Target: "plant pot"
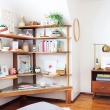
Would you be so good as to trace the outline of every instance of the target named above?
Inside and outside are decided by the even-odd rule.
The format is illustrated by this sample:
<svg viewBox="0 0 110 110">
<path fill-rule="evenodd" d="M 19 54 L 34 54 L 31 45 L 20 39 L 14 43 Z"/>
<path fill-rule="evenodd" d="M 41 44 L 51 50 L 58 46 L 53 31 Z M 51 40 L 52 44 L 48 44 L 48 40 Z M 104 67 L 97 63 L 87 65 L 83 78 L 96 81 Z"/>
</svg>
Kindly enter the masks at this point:
<svg viewBox="0 0 110 110">
<path fill-rule="evenodd" d="M 40 69 L 35 69 L 36 74 L 37 73 L 40 73 Z"/>
<path fill-rule="evenodd" d="M 56 19 L 49 19 L 49 24 L 58 24 L 58 20 Z"/>
</svg>

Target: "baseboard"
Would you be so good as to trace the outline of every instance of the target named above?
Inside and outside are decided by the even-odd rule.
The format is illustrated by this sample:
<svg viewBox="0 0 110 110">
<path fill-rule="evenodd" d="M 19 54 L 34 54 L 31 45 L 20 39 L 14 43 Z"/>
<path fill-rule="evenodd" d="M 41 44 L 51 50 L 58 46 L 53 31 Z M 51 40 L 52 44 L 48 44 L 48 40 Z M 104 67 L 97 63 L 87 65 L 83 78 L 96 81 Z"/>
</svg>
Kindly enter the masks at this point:
<svg viewBox="0 0 110 110">
<path fill-rule="evenodd" d="M 91 93 L 89 92 L 88 92 L 79 92 L 82 94 L 93 95 L 92 91 Z"/>
<path fill-rule="evenodd" d="M 81 94 L 82 93 L 79 93 L 76 98 L 72 101 L 72 103 L 76 101 L 77 99 Z"/>
<path fill-rule="evenodd" d="M 2 110 L 4 107 L 8 106 L 14 102 L 20 100 L 20 97 L 17 98 L 6 103 L 0 106 L 0 110 Z"/>
</svg>

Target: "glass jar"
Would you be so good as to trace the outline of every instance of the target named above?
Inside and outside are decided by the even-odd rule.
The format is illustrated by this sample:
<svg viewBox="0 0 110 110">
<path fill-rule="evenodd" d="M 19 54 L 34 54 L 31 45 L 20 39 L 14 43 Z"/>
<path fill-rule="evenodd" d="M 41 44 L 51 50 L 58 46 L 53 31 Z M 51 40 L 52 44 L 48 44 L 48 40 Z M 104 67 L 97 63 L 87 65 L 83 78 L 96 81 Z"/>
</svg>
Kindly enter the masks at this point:
<svg viewBox="0 0 110 110">
<path fill-rule="evenodd" d="M 33 52 L 37 51 L 36 50 L 36 45 L 33 45 Z"/>
<path fill-rule="evenodd" d="M 23 51 L 28 52 L 29 52 L 29 44 L 27 43 L 23 43 L 22 47 Z"/>
</svg>

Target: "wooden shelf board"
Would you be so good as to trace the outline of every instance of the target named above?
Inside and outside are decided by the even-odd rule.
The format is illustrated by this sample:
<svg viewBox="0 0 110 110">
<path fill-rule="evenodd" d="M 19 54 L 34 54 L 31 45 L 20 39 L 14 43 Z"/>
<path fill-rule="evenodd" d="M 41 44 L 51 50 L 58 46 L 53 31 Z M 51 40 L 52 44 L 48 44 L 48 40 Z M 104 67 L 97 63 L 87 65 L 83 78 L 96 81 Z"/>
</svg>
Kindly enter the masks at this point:
<svg viewBox="0 0 110 110">
<path fill-rule="evenodd" d="M 41 73 L 42 76 L 47 77 L 56 77 L 65 76 L 69 76 L 73 74 L 65 74 L 63 75 L 51 74 L 48 75 Z"/>
<path fill-rule="evenodd" d="M 31 40 L 44 39 L 68 39 L 72 37 L 33 37 L 25 36 L 21 36 L 13 34 L 0 34 L 0 37 L 8 38 L 15 39 L 27 40 Z"/>
<path fill-rule="evenodd" d="M 37 74 L 33 73 L 24 73 L 22 74 L 17 74 L 18 78 L 20 76 L 32 76 Z"/>
<path fill-rule="evenodd" d="M 36 38 L 36 40 L 39 39 L 70 39 L 72 37 L 34 37 L 33 39 L 35 40 Z"/>
<path fill-rule="evenodd" d="M 70 53 L 67 51 L 64 51 L 60 52 L 28 52 L 30 53 L 43 54 L 55 54 L 66 53 Z"/>
<path fill-rule="evenodd" d="M 33 40 L 33 37 L 25 36 L 20 36 L 13 34 L 0 34 L 0 37 L 6 38 L 19 39 L 24 40 L 22 39 L 27 40 Z"/>
<path fill-rule="evenodd" d="M 90 71 L 97 72 L 110 72 L 110 70 L 101 70 L 103 69 L 99 70 L 94 70 L 96 69 Z"/>
<path fill-rule="evenodd" d="M 37 84 L 38 88 L 39 89 L 32 89 L 18 90 L 16 85 L 15 87 L 13 86 L 12 86 L 2 89 L 2 91 L 0 93 L 0 97 L 5 97 L 16 96 L 23 95 L 36 94 L 42 93 L 55 92 L 63 91 L 72 90 L 72 86 L 68 86 L 56 87 L 48 87 L 42 88 L 38 85 Z"/>
<path fill-rule="evenodd" d="M 15 28 L 22 29 L 30 29 L 41 28 L 45 28 L 58 27 L 58 25 L 52 25 L 46 24 L 48 25 L 39 25 L 27 26 L 15 26 Z M 71 27 L 71 25 L 64 25 L 64 27 Z"/>
<path fill-rule="evenodd" d="M 27 53 L 29 52 L 19 51 L 0 51 L 0 53 Z"/>
<path fill-rule="evenodd" d="M 47 77 L 56 77 L 61 76 L 56 74 L 51 75 L 41 74 L 42 76 Z"/>
<path fill-rule="evenodd" d="M 15 75 L 8 75 L 8 76 L 0 78 L 0 80 L 7 80 L 16 79 L 18 77 Z"/>
</svg>

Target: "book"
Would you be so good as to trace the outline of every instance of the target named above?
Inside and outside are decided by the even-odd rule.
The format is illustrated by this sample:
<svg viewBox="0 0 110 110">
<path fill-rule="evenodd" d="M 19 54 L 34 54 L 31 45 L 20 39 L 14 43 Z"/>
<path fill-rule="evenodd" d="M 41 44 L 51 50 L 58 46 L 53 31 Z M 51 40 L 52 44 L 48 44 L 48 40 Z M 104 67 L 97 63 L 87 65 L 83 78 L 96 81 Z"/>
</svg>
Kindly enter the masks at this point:
<svg viewBox="0 0 110 110">
<path fill-rule="evenodd" d="M 110 81 L 110 78 L 102 78 L 96 77 L 96 80 L 99 81 Z"/>
<path fill-rule="evenodd" d="M 22 84 L 18 86 L 19 91 L 20 90 L 27 89 L 37 89 L 38 88 L 37 85 L 33 84 Z"/>
</svg>

